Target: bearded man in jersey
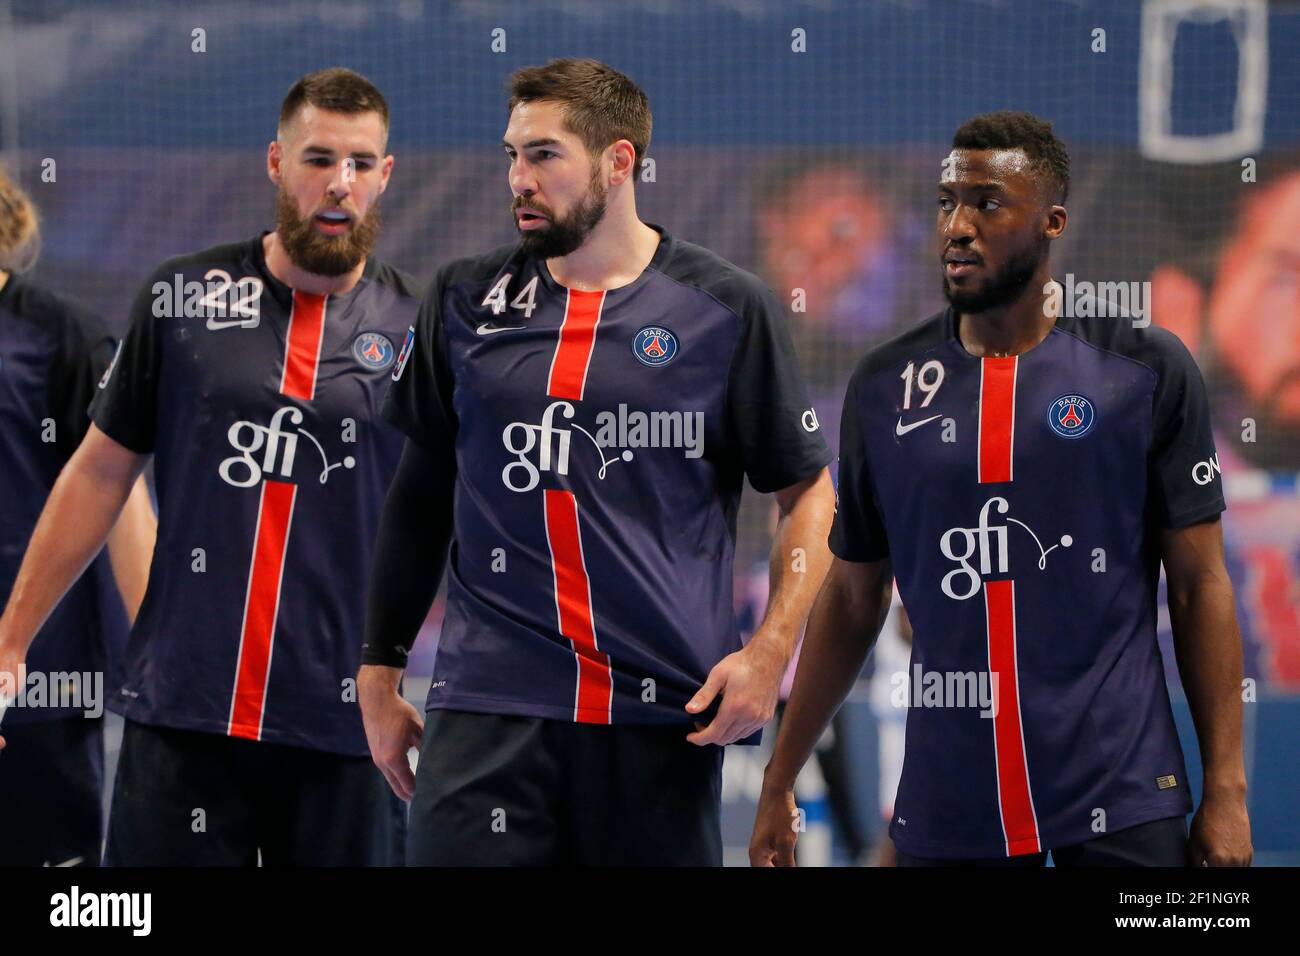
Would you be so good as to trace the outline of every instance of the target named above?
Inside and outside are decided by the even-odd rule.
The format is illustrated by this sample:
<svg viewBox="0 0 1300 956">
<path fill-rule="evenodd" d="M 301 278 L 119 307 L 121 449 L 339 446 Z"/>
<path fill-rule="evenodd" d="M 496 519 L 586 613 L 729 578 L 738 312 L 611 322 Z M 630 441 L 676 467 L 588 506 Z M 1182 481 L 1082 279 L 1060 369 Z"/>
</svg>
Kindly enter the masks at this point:
<svg viewBox="0 0 1300 956">
<path fill-rule="evenodd" d="M 403 825 L 401 807 L 370 760 L 351 679 L 357 669 L 370 551 L 384 493 L 400 454 L 401 434 L 378 418 L 380 398 L 401 337 L 419 307 L 413 281 L 370 255 L 378 230 L 378 203 L 394 164 L 386 149 L 390 113 L 382 95 L 366 78 L 345 69 L 329 69 L 305 76 L 290 88 L 265 162 L 279 193 L 276 231 L 169 260 L 158 268 L 133 302 L 130 329 L 92 407 L 93 426 L 54 489 L 33 537 L 0 633 L 1 667 L 18 663 L 36 626 L 102 542 L 134 478 L 153 455 L 159 508 L 158 537 L 146 593 L 126 653 L 124 682 L 109 697 L 126 722 L 110 815 L 106 863 L 137 865 L 382 865 L 392 863 Z"/>
<path fill-rule="evenodd" d="M 519 242 L 441 269 L 399 359 L 384 411 L 409 437 L 380 531 L 360 688 L 371 749 L 397 793 L 414 797 L 407 862 L 419 864 L 721 864 L 720 804 L 722 744 L 752 740 L 774 711 L 782 673 L 829 556 L 822 536 L 834 512 L 826 446 L 802 384 L 779 303 L 760 281 L 719 257 L 637 218 L 633 185 L 650 140 L 651 116 L 646 95 L 624 74 L 593 60 L 559 60 L 513 74 L 504 144 Z M 766 618 L 742 650 L 733 614 L 732 581 L 736 512 L 745 475 L 758 492 L 774 494 L 783 512 L 772 553 L 772 588 Z M 400 697 L 397 687 L 407 654 L 436 591 L 446 563 L 448 604 L 425 719 Z M 418 776 L 412 776 L 405 754 L 422 739 Z"/>
<path fill-rule="evenodd" d="M 1051 278 L 1048 249 L 1066 228 L 1069 163 L 1065 147 L 1046 123 L 1028 114 L 1003 112 L 974 117 L 957 131 L 938 184 L 936 229 L 948 309 L 864 356 L 848 386 L 843 414 L 837 514 L 829 541 L 836 558 L 811 614 L 798 673 L 762 792 L 749 856 L 756 866 L 793 864 L 794 777 L 845 696 L 879 630 L 894 577 L 914 628 L 905 757 L 890 830 L 901 865 L 971 864 L 1044 865 L 1049 851 L 1057 865 L 1246 865 L 1252 859 L 1242 754 L 1242 653 L 1218 517 L 1225 507 L 1202 377 L 1182 342 L 1163 329 L 1139 326 L 1105 302 L 1067 303 Z M 1164 565 L 1177 660 L 1199 739 L 1204 774 L 1201 803 L 1187 831 L 1192 801 L 1156 639 L 1156 587 Z"/>
</svg>

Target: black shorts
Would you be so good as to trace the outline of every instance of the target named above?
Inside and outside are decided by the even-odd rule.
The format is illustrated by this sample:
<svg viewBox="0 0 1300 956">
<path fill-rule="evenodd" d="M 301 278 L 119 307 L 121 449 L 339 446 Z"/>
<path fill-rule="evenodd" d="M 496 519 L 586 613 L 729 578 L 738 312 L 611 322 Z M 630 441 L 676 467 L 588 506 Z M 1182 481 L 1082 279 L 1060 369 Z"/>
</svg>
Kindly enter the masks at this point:
<svg viewBox="0 0 1300 956">
<path fill-rule="evenodd" d="M 99 866 L 103 826 L 102 802 L 104 753 L 103 719 L 77 716 L 32 723 L 7 723 L 4 728 L 6 747 L 0 754 L 0 866 Z"/>
<path fill-rule="evenodd" d="M 914 857 L 899 850 L 897 854 L 897 865 L 918 867 L 957 866 L 1040 867 L 1045 865 L 1049 851 L 1055 867 L 1125 866 L 1130 867 L 1184 867 L 1188 865 L 1187 853 L 1188 831 L 1185 817 L 1177 816 L 1137 825 L 1078 844 L 1032 854 L 988 859 L 944 860 Z"/>
<path fill-rule="evenodd" d="M 110 811 L 105 864 L 111 866 L 256 866 L 260 855 L 263 866 L 400 866 L 405 809 L 370 759 L 201 732 L 150 726 L 126 720 Z"/>
<path fill-rule="evenodd" d="M 595 725 L 540 718 L 435 710 L 427 713 L 411 811 L 407 853 L 408 865 L 722 865 L 720 812 L 723 747 L 698 747 L 685 740 L 689 726 Z"/>
</svg>

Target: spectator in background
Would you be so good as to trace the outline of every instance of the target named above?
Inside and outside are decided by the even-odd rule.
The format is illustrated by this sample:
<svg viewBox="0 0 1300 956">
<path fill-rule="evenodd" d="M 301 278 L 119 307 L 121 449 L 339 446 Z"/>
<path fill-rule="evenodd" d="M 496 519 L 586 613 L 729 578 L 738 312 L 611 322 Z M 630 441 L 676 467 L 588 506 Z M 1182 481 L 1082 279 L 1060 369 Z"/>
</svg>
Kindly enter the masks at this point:
<svg viewBox="0 0 1300 956">
<path fill-rule="evenodd" d="M 1236 223 L 1223 245 L 1208 287 L 1188 274 L 1194 270 L 1172 262 L 1158 266 L 1151 275 L 1154 321 L 1176 332 L 1207 372 L 1219 455 L 1233 509 L 1225 525 L 1228 566 L 1239 587 L 1247 675 L 1262 675 L 1277 686 L 1300 687 L 1300 497 L 1297 493 L 1297 474 L 1300 470 L 1300 255 L 1295 248 L 1294 223 L 1300 216 L 1300 170 L 1291 170 L 1268 184 L 1248 186 Z"/>
</svg>

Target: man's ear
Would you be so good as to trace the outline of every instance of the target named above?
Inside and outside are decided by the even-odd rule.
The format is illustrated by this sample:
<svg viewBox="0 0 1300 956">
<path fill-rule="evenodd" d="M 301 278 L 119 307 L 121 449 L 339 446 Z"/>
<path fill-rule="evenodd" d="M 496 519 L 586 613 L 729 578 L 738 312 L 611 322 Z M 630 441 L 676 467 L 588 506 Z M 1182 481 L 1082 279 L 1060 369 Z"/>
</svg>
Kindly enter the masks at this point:
<svg viewBox="0 0 1300 956">
<path fill-rule="evenodd" d="M 636 166 L 635 149 L 628 140 L 619 140 L 610 147 L 609 152 L 615 184 L 630 180 L 634 182 L 638 172 Z"/>
<path fill-rule="evenodd" d="M 278 140 L 274 140 L 268 145 L 267 160 L 267 175 L 271 182 L 277 186 L 281 184 L 281 164 L 283 160 L 283 150 Z"/>
<path fill-rule="evenodd" d="M 1045 237 L 1051 241 L 1058 239 L 1065 231 L 1068 221 L 1068 213 L 1065 207 L 1060 205 L 1052 205 L 1048 207 L 1044 233 Z"/>
<path fill-rule="evenodd" d="M 1202 342 L 1203 319 L 1206 300 L 1206 294 L 1201 284 L 1174 265 L 1161 265 L 1154 270 L 1150 278 L 1150 299 L 1151 317 L 1156 324 L 1171 331 L 1179 337 L 1193 355 L 1199 359 Z"/>
</svg>

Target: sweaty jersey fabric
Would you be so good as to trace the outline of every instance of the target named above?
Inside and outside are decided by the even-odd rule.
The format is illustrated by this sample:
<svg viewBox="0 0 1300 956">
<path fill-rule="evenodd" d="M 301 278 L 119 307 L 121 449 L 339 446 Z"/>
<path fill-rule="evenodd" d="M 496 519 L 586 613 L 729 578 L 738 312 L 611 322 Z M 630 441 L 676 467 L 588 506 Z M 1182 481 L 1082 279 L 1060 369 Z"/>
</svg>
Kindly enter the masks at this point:
<svg viewBox="0 0 1300 956">
<path fill-rule="evenodd" d="M 141 723 L 212 732 L 356 755 L 368 753 L 352 682 L 357 671 L 372 548 L 382 502 L 400 454 L 402 435 L 379 417 L 379 406 L 402 337 L 418 309 L 418 295 L 409 277 L 370 258 L 359 283 L 344 296 L 320 296 L 291 289 L 269 274 L 260 237 L 166 261 L 144 286 L 133 304 L 131 328 L 92 410 L 93 421 L 110 437 L 137 453 L 153 453 L 159 512 L 158 538 L 144 602 L 127 646 L 124 684 L 108 697 L 114 710 Z"/>
<path fill-rule="evenodd" d="M 1156 641 L 1159 531 L 1209 520 L 1225 509 L 1203 382 L 1189 353 L 1172 333 L 1116 318 L 1061 318 L 1043 341 L 1018 357 L 972 357 L 959 343 L 951 309 L 865 355 L 849 384 L 842 421 L 838 508 L 829 543 L 845 561 L 889 559 L 913 627 L 905 758 L 890 831 L 899 849 L 920 857 L 980 857 L 1036 853 L 1190 810 L 1189 788 Z"/>
<path fill-rule="evenodd" d="M 683 708 L 719 660 L 742 647 L 733 614 L 732 575 L 736 515 L 745 474 L 759 492 L 772 492 L 815 474 L 831 459 L 800 378 L 779 304 L 760 281 L 717 256 L 658 229 L 662 238 L 650 265 L 630 285 L 590 293 L 561 287 L 543 263 L 513 245 L 442 269 L 400 356 L 384 412 L 416 441 L 455 462 L 454 531 L 448 567 L 447 605 L 427 707 L 597 723 L 690 723 Z M 389 664 L 379 648 L 366 659 Z"/>
<path fill-rule="evenodd" d="M 86 410 L 100 376 L 111 359 L 116 343 L 96 316 L 20 276 L 12 274 L 0 292 L 0 501 L 0 608 L 8 599 L 33 531 L 55 481 L 90 426 Z M 43 675 L 44 699 L 33 698 L 5 711 L 6 725 L 71 716 L 83 711 L 49 704 L 76 700 L 63 680 L 49 675 L 102 674 L 106 665 L 106 645 L 120 642 L 126 625 L 105 552 L 99 556 L 70 589 L 34 639 L 26 658 L 29 688 L 37 688 L 32 676 Z"/>
</svg>

